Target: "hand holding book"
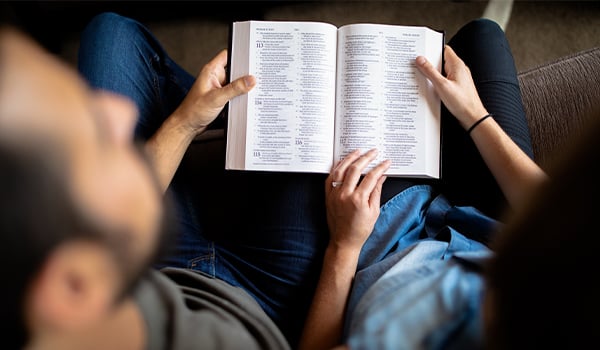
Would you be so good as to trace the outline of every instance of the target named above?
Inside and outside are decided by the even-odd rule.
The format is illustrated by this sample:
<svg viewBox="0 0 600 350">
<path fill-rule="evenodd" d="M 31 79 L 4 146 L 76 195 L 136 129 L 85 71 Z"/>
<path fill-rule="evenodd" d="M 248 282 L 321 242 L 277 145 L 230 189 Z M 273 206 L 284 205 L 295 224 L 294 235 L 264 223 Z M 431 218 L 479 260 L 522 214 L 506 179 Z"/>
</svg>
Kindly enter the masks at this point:
<svg viewBox="0 0 600 350">
<path fill-rule="evenodd" d="M 468 129 L 481 118 L 488 115 L 488 111 L 485 108 L 478 94 L 469 69 L 465 64 L 456 54 L 450 46 L 446 45 L 444 53 L 445 59 L 445 69 L 447 77 L 442 76 L 422 55 L 416 58 L 417 67 L 432 83 L 436 91 L 449 111 L 458 119 L 463 128 Z"/>
</svg>

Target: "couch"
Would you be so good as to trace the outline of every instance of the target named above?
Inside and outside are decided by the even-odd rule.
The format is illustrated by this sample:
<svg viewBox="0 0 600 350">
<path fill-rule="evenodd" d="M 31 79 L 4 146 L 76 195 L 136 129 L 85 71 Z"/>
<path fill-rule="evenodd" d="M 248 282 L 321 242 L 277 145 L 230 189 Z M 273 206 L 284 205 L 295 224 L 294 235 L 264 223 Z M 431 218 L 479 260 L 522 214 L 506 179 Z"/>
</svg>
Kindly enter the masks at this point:
<svg viewBox="0 0 600 350">
<path fill-rule="evenodd" d="M 590 118 L 600 118 L 600 46 L 590 49 L 575 53 L 522 72 L 518 76 L 526 114 L 530 130 L 535 161 L 543 168 L 547 170 L 552 163 L 559 158 L 564 149 L 584 131 L 586 126 L 591 122 Z"/>
</svg>

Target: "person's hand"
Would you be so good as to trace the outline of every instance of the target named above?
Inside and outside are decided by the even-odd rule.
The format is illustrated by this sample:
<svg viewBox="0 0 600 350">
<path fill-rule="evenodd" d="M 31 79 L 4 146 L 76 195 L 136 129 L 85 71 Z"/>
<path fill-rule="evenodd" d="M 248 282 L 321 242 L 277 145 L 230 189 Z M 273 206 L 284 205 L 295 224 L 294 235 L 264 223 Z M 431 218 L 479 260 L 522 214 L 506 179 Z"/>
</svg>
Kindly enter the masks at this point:
<svg viewBox="0 0 600 350">
<path fill-rule="evenodd" d="M 362 155 L 356 150 L 348 155 L 333 168 L 325 183 L 327 214 L 327 219 L 331 234 L 330 245 L 334 245 L 338 248 L 360 250 L 371 232 L 379 214 L 382 185 L 386 178 L 383 174 L 390 167 L 390 161 L 386 160 L 372 169 L 361 179 L 361 175 L 364 170 L 377 156 L 377 150 L 372 150 Z"/>
<path fill-rule="evenodd" d="M 193 133 L 197 134 L 202 132 L 218 115 L 229 100 L 250 91 L 256 85 L 256 78 L 250 75 L 239 78 L 225 86 L 226 78 L 227 50 L 223 50 L 203 67 L 197 79 L 188 93 L 180 105 L 173 114 L 182 126 L 188 128 Z"/>
<path fill-rule="evenodd" d="M 441 99 L 450 112 L 456 117 L 465 130 L 482 117 L 488 113 L 482 103 L 475 86 L 469 69 L 461 59 L 456 54 L 450 46 L 446 45 L 444 53 L 445 59 L 445 69 L 447 77 L 442 76 L 425 57 L 419 55 L 416 59 L 416 65 L 420 72 L 430 80 Z"/>
</svg>

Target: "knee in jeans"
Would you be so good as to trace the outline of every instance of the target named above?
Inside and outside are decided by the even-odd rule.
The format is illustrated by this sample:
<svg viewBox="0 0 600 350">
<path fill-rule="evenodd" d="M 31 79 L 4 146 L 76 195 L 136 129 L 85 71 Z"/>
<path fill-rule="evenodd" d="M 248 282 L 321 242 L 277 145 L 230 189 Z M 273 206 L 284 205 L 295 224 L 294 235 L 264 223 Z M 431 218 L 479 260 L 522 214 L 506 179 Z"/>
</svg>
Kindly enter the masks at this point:
<svg viewBox="0 0 600 350">
<path fill-rule="evenodd" d="M 504 32 L 499 24 L 492 20 L 487 18 L 479 18 L 474 20 L 473 20 L 466 24 L 463 28 L 473 32 L 487 33 L 487 34 L 496 32 L 504 36 Z"/>
<path fill-rule="evenodd" d="M 89 22 L 84 31 L 82 36 L 82 40 L 86 40 L 86 38 L 103 37 L 115 37 L 120 35 L 127 36 L 132 34 L 132 32 L 137 31 L 137 27 L 134 21 L 130 19 L 113 12 L 104 12 L 97 15 Z"/>
</svg>

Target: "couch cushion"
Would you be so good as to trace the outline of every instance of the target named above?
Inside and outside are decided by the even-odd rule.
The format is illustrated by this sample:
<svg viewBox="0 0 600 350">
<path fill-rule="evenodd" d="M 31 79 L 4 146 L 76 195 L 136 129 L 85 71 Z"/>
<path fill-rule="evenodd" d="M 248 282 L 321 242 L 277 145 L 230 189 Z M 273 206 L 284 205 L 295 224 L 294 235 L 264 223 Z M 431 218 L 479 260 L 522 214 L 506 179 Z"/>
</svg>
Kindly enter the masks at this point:
<svg viewBox="0 0 600 350">
<path fill-rule="evenodd" d="M 571 140 L 581 133 L 591 118 L 600 117 L 600 46 L 591 49 L 579 52 L 522 72 L 518 74 L 521 92 L 531 134 L 534 156 L 537 163 L 545 169 L 553 162 Z"/>
</svg>

